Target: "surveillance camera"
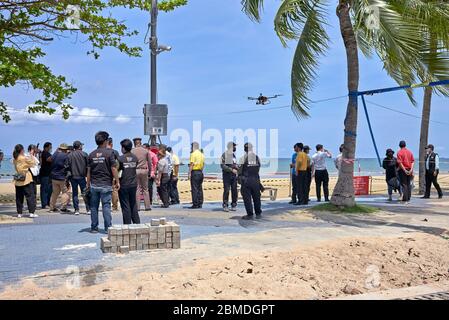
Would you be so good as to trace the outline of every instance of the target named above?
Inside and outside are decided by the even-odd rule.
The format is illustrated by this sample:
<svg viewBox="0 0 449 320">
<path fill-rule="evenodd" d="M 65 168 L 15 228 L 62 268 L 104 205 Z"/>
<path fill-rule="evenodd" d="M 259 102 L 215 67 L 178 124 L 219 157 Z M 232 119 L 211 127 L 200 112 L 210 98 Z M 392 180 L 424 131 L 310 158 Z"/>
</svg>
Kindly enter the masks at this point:
<svg viewBox="0 0 449 320">
<path fill-rule="evenodd" d="M 161 45 L 157 48 L 161 51 L 171 51 L 172 49 L 172 47 L 171 46 Z"/>
</svg>

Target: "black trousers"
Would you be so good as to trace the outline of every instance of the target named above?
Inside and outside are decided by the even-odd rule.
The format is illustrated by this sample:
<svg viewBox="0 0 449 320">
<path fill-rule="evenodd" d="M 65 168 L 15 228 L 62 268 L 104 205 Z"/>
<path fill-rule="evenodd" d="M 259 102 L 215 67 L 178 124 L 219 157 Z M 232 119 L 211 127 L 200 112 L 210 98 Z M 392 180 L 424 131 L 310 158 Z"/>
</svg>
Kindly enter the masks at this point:
<svg viewBox="0 0 449 320">
<path fill-rule="evenodd" d="M 23 213 L 24 198 L 26 198 L 29 213 L 33 215 L 36 209 L 36 203 L 35 186 L 33 182 L 32 182 L 27 185 L 23 186 L 17 186 L 15 187 L 16 195 L 16 207 L 18 215 Z"/>
<path fill-rule="evenodd" d="M 228 207 L 229 201 L 229 194 L 231 190 L 231 206 L 236 208 L 238 199 L 237 181 L 237 177 L 234 173 L 223 172 L 223 183 L 224 187 L 223 196 L 223 207 Z"/>
<path fill-rule="evenodd" d="M 292 173 L 291 177 L 292 191 L 292 202 L 297 202 L 297 193 L 298 195 L 297 186 L 297 178 L 296 173 Z"/>
<path fill-rule="evenodd" d="M 169 174 L 163 174 L 161 178 L 160 186 L 159 186 L 157 191 L 162 202 L 162 206 L 166 208 L 168 208 L 170 203 L 169 202 L 169 193 L 170 177 L 167 175 Z"/>
<path fill-rule="evenodd" d="M 148 180 L 148 187 L 149 193 L 150 203 L 153 204 L 153 184 L 155 180 L 154 178 L 149 177 Z"/>
<path fill-rule="evenodd" d="M 403 201 L 410 201 L 411 197 L 411 176 L 406 174 L 401 168 L 398 172 L 399 178 L 401 184 L 403 196 Z"/>
<path fill-rule="evenodd" d="M 173 173 L 170 178 L 169 189 L 169 195 L 170 199 L 173 204 L 177 204 L 180 203 L 178 187 L 177 186 L 178 182 L 178 178 L 174 176 L 173 177 Z"/>
<path fill-rule="evenodd" d="M 425 197 L 430 197 L 431 187 L 432 183 L 433 184 L 438 193 L 438 196 L 442 198 L 443 194 L 440 186 L 437 180 L 438 178 L 438 173 L 435 175 L 431 172 L 427 170 L 426 169 L 425 180 L 426 180 Z"/>
<path fill-rule="evenodd" d="M 306 193 L 308 202 L 310 199 L 310 192 L 312 180 L 312 171 L 313 170 L 309 169 L 307 171 L 307 188 Z"/>
<path fill-rule="evenodd" d="M 253 216 L 254 214 L 259 215 L 262 213 L 261 206 L 261 186 L 260 179 L 256 177 L 242 177 L 241 193 L 243 199 L 246 212 L 248 216 Z"/>
<path fill-rule="evenodd" d="M 118 192 L 119 195 L 119 199 L 123 217 L 123 224 L 140 224 L 140 218 L 138 213 L 138 209 L 137 205 L 136 200 L 137 187 L 121 187 Z"/>
<path fill-rule="evenodd" d="M 299 171 L 296 176 L 297 180 L 297 203 L 304 204 L 308 204 L 308 196 L 307 192 L 308 186 L 307 171 Z"/>
<path fill-rule="evenodd" d="M 202 206 L 204 200 L 203 197 L 203 190 L 202 186 L 204 177 L 203 172 L 199 170 L 193 170 L 191 174 L 191 188 L 192 200 L 193 206 L 199 207 Z"/>
<path fill-rule="evenodd" d="M 328 171 L 326 170 L 316 170 L 315 173 L 315 178 L 316 190 L 317 200 L 321 202 L 321 186 L 323 186 L 323 190 L 325 201 L 329 201 L 329 187 L 328 189 L 329 183 L 329 178 Z"/>
</svg>

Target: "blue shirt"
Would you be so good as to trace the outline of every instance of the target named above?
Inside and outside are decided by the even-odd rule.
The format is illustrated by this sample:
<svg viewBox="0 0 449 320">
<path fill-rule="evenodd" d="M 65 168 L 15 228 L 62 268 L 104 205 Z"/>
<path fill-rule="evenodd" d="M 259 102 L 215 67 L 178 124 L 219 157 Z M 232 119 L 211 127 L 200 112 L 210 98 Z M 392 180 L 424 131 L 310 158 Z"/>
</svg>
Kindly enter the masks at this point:
<svg viewBox="0 0 449 320">
<path fill-rule="evenodd" d="M 294 167 L 291 169 L 292 175 L 296 175 L 296 168 L 295 170 L 296 163 L 297 153 L 295 153 L 297 152 L 293 153 L 291 163 L 294 164 Z"/>
</svg>

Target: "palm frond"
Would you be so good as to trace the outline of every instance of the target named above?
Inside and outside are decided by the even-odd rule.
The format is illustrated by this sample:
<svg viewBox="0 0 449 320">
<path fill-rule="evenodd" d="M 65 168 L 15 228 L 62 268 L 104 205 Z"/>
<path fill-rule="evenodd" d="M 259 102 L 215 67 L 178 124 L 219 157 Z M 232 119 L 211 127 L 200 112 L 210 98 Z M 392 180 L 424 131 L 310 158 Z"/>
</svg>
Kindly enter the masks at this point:
<svg viewBox="0 0 449 320">
<path fill-rule="evenodd" d="M 259 22 L 260 22 L 261 18 L 261 13 L 263 10 L 263 0 L 241 0 L 242 8 L 243 6 L 242 10 L 248 17 L 254 21 Z"/>
<path fill-rule="evenodd" d="M 293 60 L 291 75 L 292 103 L 292 109 L 295 115 L 299 118 L 308 116 L 308 110 L 310 106 L 310 100 L 307 96 L 313 88 L 314 81 L 316 78 L 316 71 L 319 65 L 319 57 L 325 54 L 328 48 L 329 38 L 325 30 L 326 12 L 325 1 L 315 0 L 316 1 L 298 0 L 284 0 L 278 11 L 275 20 L 275 28 L 276 32 L 285 47 L 288 40 L 298 40 Z"/>
</svg>

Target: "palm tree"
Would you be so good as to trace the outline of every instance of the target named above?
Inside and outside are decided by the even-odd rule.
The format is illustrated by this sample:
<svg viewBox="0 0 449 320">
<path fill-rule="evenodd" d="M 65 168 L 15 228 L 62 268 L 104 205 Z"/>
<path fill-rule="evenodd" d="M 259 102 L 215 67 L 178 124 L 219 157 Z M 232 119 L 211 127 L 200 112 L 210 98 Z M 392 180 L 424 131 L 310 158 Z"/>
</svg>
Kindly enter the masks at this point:
<svg viewBox="0 0 449 320">
<path fill-rule="evenodd" d="M 346 51 L 348 77 L 347 82 L 349 94 L 345 121 L 343 160 L 338 180 L 331 199 L 333 204 L 339 206 L 355 206 L 355 201 L 353 184 L 354 162 L 356 149 L 358 103 L 357 95 L 359 83 L 359 71 L 358 48 L 365 56 L 370 57 L 375 51 L 382 61 L 389 61 L 384 66 L 387 73 L 401 85 L 411 83 L 415 74 L 414 67 L 418 65 L 421 50 L 424 40 L 421 33 L 423 21 L 419 19 L 406 19 L 403 15 L 407 3 L 401 2 L 402 6 L 394 1 L 368 0 L 339 0 L 336 9 L 342 38 Z M 310 100 L 307 95 L 312 89 L 316 74 L 319 58 L 323 56 L 328 48 L 329 40 L 326 30 L 327 16 L 331 10 L 328 0 L 283 0 L 275 18 L 275 31 L 284 45 L 290 40 L 299 41 L 294 55 L 291 77 L 292 97 L 292 109 L 297 117 L 307 117 Z M 260 21 L 260 14 L 263 8 L 263 0 L 242 0 L 243 10 L 253 20 Z M 367 14 L 373 11 L 379 14 L 374 16 Z M 411 91 L 407 92 L 412 99 Z"/>
<path fill-rule="evenodd" d="M 418 1 L 404 13 L 405 18 L 414 19 L 417 15 L 424 23 L 422 31 L 428 44 L 423 48 L 420 61 L 425 65 L 425 68 L 421 68 L 418 77 L 422 82 L 429 82 L 448 78 L 449 74 L 449 57 L 448 53 L 449 47 L 449 3 L 439 0 L 427 0 L 423 1 Z M 425 87 L 424 91 L 419 148 L 419 192 L 423 195 L 425 188 L 425 147 L 428 145 L 429 127 L 431 108 L 431 104 L 433 92 L 449 97 L 449 88 L 444 86 L 434 87 Z"/>
</svg>

